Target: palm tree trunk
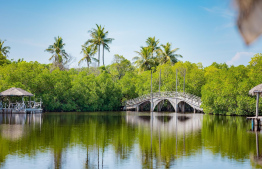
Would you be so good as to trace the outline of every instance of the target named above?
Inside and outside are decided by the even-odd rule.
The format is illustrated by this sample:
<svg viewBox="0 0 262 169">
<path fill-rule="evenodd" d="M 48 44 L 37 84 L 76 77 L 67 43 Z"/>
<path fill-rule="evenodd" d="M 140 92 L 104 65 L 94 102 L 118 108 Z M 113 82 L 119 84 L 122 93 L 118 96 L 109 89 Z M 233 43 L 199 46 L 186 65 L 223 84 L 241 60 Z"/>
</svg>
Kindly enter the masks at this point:
<svg viewBox="0 0 262 169">
<path fill-rule="evenodd" d="M 102 53 L 103 57 L 102 55 L 103 59 L 103 66 L 104 64 L 104 43 L 103 46 L 103 55 Z"/>
<path fill-rule="evenodd" d="M 100 45 L 98 45 L 98 68 L 100 65 Z"/>
</svg>

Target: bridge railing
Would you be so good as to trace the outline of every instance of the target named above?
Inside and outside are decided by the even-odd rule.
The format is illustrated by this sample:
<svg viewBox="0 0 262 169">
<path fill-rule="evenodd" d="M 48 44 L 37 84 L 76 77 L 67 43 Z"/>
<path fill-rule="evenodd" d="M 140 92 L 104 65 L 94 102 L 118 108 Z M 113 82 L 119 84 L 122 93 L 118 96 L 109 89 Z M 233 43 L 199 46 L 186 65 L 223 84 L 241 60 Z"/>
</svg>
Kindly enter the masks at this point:
<svg viewBox="0 0 262 169">
<path fill-rule="evenodd" d="M 156 98 L 178 98 L 195 105 L 200 106 L 202 102 L 201 103 L 201 98 L 197 96 L 188 93 L 178 92 L 171 91 L 167 91 L 165 92 L 157 92 L 153 93 L 153 99 Z M 147 100 L 150 101 L 151 97 L 151 94 L 146 94 L 134 99 L 128 100 L 125 103 L 126 106 L 131 106 L 137 104 L 138 104 Z"/>
</svg>

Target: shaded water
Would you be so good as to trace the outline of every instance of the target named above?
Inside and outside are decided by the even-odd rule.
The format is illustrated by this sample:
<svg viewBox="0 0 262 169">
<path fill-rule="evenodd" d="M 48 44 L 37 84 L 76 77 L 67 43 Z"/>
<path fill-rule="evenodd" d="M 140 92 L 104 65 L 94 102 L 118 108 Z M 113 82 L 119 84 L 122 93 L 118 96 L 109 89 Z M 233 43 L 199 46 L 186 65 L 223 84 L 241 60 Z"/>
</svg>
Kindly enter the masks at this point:
<svg viewBox="0 0 262 169">
<path fill-rule="evenodd" d="M 262 143 L 262 133 L 250 132 L 251 126 L 251 121 L 246 121 L 245 117 L 232 117 L 197 114 L 155 113 L 150 117 L 150 113 L 120 112 L 110 112 L 106 113 L 50 113 L 29 115 L 4 115 L 0 114 L 0 167 L 5 168 L 117 168 L 184 168 L 260 168 L 262 165 L 262 148 L 258 148 Z"/>
</svg>

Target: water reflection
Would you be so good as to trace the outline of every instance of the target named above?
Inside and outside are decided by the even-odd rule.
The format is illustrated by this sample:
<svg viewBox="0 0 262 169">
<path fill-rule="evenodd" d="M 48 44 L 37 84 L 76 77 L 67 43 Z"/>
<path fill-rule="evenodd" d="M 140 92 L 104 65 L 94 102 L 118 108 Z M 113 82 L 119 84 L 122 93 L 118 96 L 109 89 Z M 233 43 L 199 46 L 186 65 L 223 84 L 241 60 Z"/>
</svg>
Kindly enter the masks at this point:
<svg viewBox="0 0 262 169">
<path fill-rule="evenodd" d="M 26 129 L 27 125 L 33 124 L 38 126 L 41 127 L 42 115 L 40 114 L 2 114 L 0 117 L 0 124 L 1 122 L 0 128 L 1 136 L 5 139 L 11 140 L 14 141 L 20 139 L 24 136 L 26 135 Z"/>
<path fill-rule="evenodd" d="M 184 114 L 172 113 L 166 114 L 153 112 L 150 116 L 142 114 L 136 114 L 129 112 L 126 116 L 126 122 L 136 128 L 140 130 L 138 139 L 141 146 L 140 148 L 142 156 L 142 160 L 141 162 L 145 168 L 151 168 L 160 167 L 164 164 L 165 167 L 168 168 L 174 164 L 177 158 L 180 158 L 184 156 L 189 156 L 194 154 L 201 149 L 201 136 L 200 132 L 202 126 L 203 114 Z M 150 150 L 149 145 L 147 146 L 150 142 Z"/>
<path fill-rule="evenodd" d="M 222 163 L 226 167 L 232 167 L 232 163 L 235 167 L 250 168 L 251 166 L 260 168 L 261 161 L 261 155 L 259 149 L 259 144 L 261 145 L 261 137 L 259 133 L 249 132 L 251 124 L 242 117 L 213 116 L 200 114 L 152 113 L 110 113 L 62 113 L 11 115 L 0 115 L 0 165 L 4 168 L 100 168 L 174 168 L 202 167 L 209 164 L 213 166 L 218 162 Z M 208 160 L 203 164 L 202 158 Z"/>
<path fill-rule="evenodd" d="M 167 132 L 172 135 L 178 133 L 178 134 L 182 134 L 190 132 L 196 132 L 201 130 L 202 126 L 203 114 L 185 114 L 173 113 L 165 114 L 153 112 L 153 116 L 145 115 L 134 114 L 133 112 L 129 112 L 131 113 L 127 113 L 126 118 L 127 123 L 141 127 L 146 128 L 150 127 L 151 121 L 152 119 L 153 127 L 153 131 L 157 132 L 160 129 L 161 132 Z"/>
</svg>

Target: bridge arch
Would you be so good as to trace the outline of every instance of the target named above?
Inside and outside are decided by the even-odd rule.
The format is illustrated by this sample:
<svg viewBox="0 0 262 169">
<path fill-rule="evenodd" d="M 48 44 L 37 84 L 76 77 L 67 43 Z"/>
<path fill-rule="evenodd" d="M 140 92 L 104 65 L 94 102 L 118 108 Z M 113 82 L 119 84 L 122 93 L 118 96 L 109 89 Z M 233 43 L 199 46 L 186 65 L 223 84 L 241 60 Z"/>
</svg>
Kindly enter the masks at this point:
<svg viewBox="0 0 262 169">
<path fill-rule="evenodd" d="M 178 112 L 180 108 L 181 109 L 180 105 L 181 107 L 181 103 L 183 103 L 185 104 L 184 107 L 185 105 L 184 110 L 185 108 L 184 112 L 186 109 L 186 105 L 187 105 L 191 108 L 193 109 L 189 111 L 191 112 L 192 110 L 193 112 L 200 111 L 201 111 L 199 107 L 196 106 L 189 101 L 185 99 L 183 100 L 179 100 L 177 103 L 177 107 L 178 111 L 177 109 Z"/>
<path fill-rule="evenodd" d="M 173 99 L 167 98 L 161 98 L 154 101 L 153 111 L 155 109 L 158 104 L 162 101 L 166 100 L 169 101 L 173 108 L 174 108 L 175 112 L 177 111 L 176 108 L 177 110 L 177 106 L 175 102 L 176 101 L 171 100 Z"/>
<path fill-rule="evenodd" d="M 149 100 L 145 100 L 145 101 L 138 104 L 137 106 L 137 110 L 142 111 L 143 111 L 144 108 L 148 105 L 149 105 L 149 110 L 150 112 L 151 105 L 151 101 Z"/>
</svg>

